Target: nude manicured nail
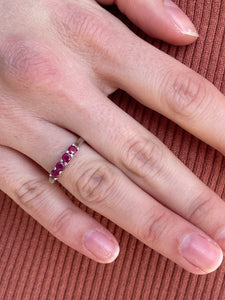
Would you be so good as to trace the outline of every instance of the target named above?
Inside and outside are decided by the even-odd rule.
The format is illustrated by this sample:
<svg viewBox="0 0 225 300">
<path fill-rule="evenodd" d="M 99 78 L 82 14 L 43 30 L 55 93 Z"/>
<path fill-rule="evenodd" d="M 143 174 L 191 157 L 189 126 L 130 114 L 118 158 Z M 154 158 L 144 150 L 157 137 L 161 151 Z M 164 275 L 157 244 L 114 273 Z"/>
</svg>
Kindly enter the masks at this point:
<svg viewBox="0 0 225 300">
<path fill-rule="evenodd" d="M 206 238 L 205 237 L 198 234 L 189 234 L 185 236 L 180 245 L 180 252 L 185 259 L 190 263 L 204 272 L 207 273 L 211 272 L 217 269 L 221 263 L 223 259 L 223 254 L 221 250 L 214 241 L 211 240 Z"/>
<path fill-rule="evenodd" d="M 118 256 L 119 252 L 119 247 L 116 241 L 106 235 L 106 234 L 102 232 L 97 230 L 93 230 L 86 233 L 83 239 L 83 241 L 84 245 L 89 252 L 90 252 L 101 261 L 107 262 L 111 262 Z"/>
<path fill-rule="evenodd" d="M 189 35 L 197 37 L 199 36 L 194 26 L 187 16 L 185 14 L 173 1 L 169 0 L 164 0 L 164 5 L 167 11 L 167 12 L 175 24 L 176 26 L 180 31 L 182 33 L 186 35 Z"/>
</svg>

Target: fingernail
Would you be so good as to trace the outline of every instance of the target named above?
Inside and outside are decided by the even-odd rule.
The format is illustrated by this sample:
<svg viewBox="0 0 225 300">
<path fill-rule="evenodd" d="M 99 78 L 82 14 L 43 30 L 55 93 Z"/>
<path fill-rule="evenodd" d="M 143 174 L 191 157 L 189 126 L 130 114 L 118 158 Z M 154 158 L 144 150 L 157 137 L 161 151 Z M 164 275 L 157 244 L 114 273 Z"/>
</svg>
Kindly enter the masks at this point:
<svg viewBox="0 0 225 300">
<path fill-rule="evenodd" d="M 169 0 L 164 0 L 164 4 L 167 11 L 167 12 L 172 19 L 176 26 L 182 34 L 189 35 L 197 37 L 199 36 L 193 24 L 190 20 L 185 14 L 173 1 Z"/>
<path fill-rule="evenodd" d="M 105 262 L 112 262 L 118 256 L 119 252 L 119 247 L 116 241 L 109 237 L 104 233 L 100 231 L 96 230 L 92 230 L 92 231 L 87 232 L 84 237 L 83 240 L 84 245 L 88 251 L 92 253 L 99 260 Z"/>
<path fill-rule="evenodd" d="M 221 263 L 223 259 L 223 254 L 221 250 L 215 242 L 201 235 L 192 233 L 185 236 L 180 245 L 180 252 L 185 259 L 190 263 L 205 273 L 211 272 L 217 269 Z"/>
</svg>

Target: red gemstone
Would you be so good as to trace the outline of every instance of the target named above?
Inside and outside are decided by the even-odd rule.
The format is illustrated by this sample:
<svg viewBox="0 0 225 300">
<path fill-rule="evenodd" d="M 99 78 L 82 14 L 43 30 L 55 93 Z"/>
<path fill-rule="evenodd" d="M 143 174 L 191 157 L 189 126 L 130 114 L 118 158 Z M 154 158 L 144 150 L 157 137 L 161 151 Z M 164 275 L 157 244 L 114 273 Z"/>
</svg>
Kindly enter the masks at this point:
<svg viewBox="0 0 225 300">
<path fill-rule="evenodd" d="M 51 174 L 54 178 L 58 178 L 59 176 L 60 171 L 56 169 L 57 170 L 53 170 L 52 169 Z"/>
<path fill-rule="evenodd" d="M 56 165 L 56 169 L 59 171 L 63 171 L 64 167 L 63 163 L 62 162 L 58 162 Z"/>
<path fill-rule="evenodd" d="M 76 146 L 71 145 L 68 149 L 69 153 L 71 154 L 75 154 L 78 150 Z"/>
<path fill-rule="evenodd" d="M 72 158 L 70 154 L 66 153 L 64 154 L 63 154 L 62 158 L 63 162 L 68 163 L 71 159 Z"/>
</svg>

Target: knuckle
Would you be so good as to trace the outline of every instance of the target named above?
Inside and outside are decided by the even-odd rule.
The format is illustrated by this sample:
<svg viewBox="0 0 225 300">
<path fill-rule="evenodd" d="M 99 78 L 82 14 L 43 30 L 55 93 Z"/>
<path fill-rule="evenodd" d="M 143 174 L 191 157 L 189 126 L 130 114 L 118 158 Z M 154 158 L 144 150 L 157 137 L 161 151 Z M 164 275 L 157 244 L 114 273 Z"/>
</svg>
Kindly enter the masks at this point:
<svg viewBox="0 0 225 300">
<path fill-rule="evenodd" d="M 33 85 L 38 85 L 44 83 L 48 84 L 52 82 L 57 76 L 57 63 L 55 58 L 52 52 L 47 48 L 40 43 L 35 41 L 29 40 L 22 40 L 18 38 L 10 38 L 2 43 L 1 42 L 0 49 L 0 76 L 8 83 L 15 83 L 15 82 L 21 86 L 29 87 Z"/>
<path fill-rule="evenodd" d="M 113 193 L 113 188 L 115 184 L 115 180 L 114 173 L 111 167 L 106 164 L 96 166 L 90 165 L 88 168 L 86 167 L 85 171 L 81 174 L 76 182 L 76 189 L 81 197 L 86 201 L 94 204 L 98 204 L 102 203 L 106 206 L 107 199 L 110 199 Z"/>
<path fill-rule="evenodd" d="M 162 236 L 165 235 L 168 227 L 169 222 L 170 222 L 168 214 L 164 210 L 163 212 L 155 213 L 154 214 L 150 213 L 145 222 L 141 227 L 139 230 L 139 235 L 141 240 L 146 243 L 147 242 L 152 245 L 156 245 L 158 244 L 160 239 L 162 239 Z"/>
<path fill-rule="evenodd" d="M 73 17 L 72 20 L 73 25 L 75 22 L 75 26 L 73 27 L 77 33 L 78 36 L 89 42 L 93 42 L 95 40 L 93 39 L 101 40 L 103 36 L 104 28 L 102 22 L 95 14 L 88 13 L 84 12 L 86 13 L 81 14 L 80 18 L 77 19 Z"/>
<path fill-rule="evenodd" d="M 68 207 L 69 208 L 64 209 L 49 225 L 49 228 L 51 232 L 54 236 L 63 236 L 68 229 L 68 228 L 72 228 L 71 227 L 72 220 L 74 216 L 74 213 L 72 209 Z"/>
<path fill-rule="evenodd" d="M 212 193 L 211 191 L 202 192 L 197 196 L 194 201 L 192 201 L 190 207 L 189 205 L 188 214 L 188 220 L 195 223 L 201 220 L 202 218 L 203 217 L 208 215 L 209 211 L 210 211 L 211 213 L 214 208 L 213 198 Z"/>
<path fill-rule="evenodd" d="M 193 73 L 188 71 L 188 72 L 179 73 L 174 76 L 170 76 L 170 78 L 165 81 L 166 88 L 165 90 L 169 91 L 168 103 L 173 112 L 180 114 L 182 116 L 193 116 L 196 112 L 201 113 L 206 105 L 207 96 L 206 87 L 204 81 L 197 75 L 193 75 Z"/>
<path fill-rule="evenodd" d="M 36 209 L 47 195 L 46 183 L 42 180 L 38 179 L 32 179 L 27 181 L 20 186 L 15 190 L 15 196 L 17 203 L 23 207 L 25 207 L 31 209 Z"/>
<path fill-rule="evenodd" d="M 96 60 L 98 54 L 110 55 L 112 46 L 112 34 L 110 30 L 108 25 L 105 20 L 106 19 L 99 7 L 96 10 L 96 7 L 90 8 L 89 5 L 96 5 L 94 3 L 84 4 L 83 5 L 72 3 L 74 4 L 67 4 L 59 5 L 58 9 L 55 10 L 52 18 L 54 26 L 55 25 L 60 38 L 63 42 L 65 44 L 73 50 L 80 51 L 84 54 L 94 55 Z"/>
<path fill-rule="evenodd" d="M 130 172 L 134 174 L 139 177 L 144 178 L 147 176 L 154 176 L 160 173 L 162 168 L 163 149 L 159 145 L 144 138 L 142 139 L 140 138 L 139 140 L 135 139 L 127 140 L 129 141 L 125 144 L 124 151 L 122 151 L 122 165 Z"/>
</svg>

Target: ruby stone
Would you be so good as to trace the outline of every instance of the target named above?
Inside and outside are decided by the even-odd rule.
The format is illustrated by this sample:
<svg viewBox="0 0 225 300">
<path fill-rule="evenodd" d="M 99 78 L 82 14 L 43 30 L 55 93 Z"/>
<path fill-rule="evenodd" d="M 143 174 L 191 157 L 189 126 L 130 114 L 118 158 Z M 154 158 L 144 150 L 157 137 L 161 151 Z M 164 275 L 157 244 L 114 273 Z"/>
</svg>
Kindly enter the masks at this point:
<svg viewBox="0 0 225 300">
<path fill-rule="evenodd" d="M 63 171 L 64 167 L 63 163 L 62 162 L 58 162 L 56 165 L 56 169 L 60 171 Z"/>
<path fill-rule="evenodd" d="M 70 154 L 66 153 L 64 155 L 63 153 L 62 159 L 64 163 L 68 163 L 71 159 L 72 158 Z"/>
<path fill-rule="evenodd" d="M 75 154 L 78 150 L 76 146 L 72 145 L 68 148 L 69 153 L 71 154 Z"/>
<path fill-rule="evenodd" d="M 57 169 L 56 170 L 52 170 L 51 173 L 51 174 L 54 178 L 58 178 L 59 176 L 60 171 Z"/>
</svg>

